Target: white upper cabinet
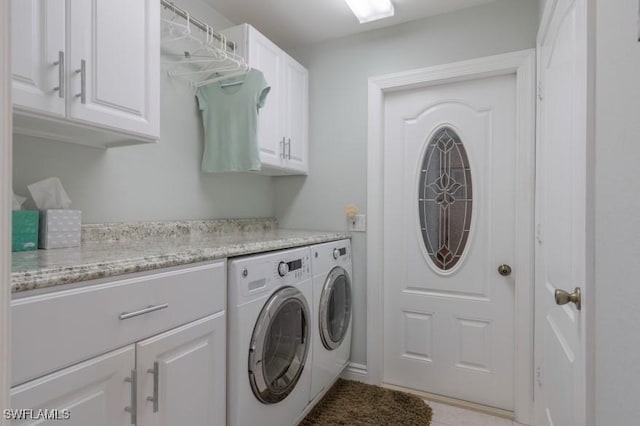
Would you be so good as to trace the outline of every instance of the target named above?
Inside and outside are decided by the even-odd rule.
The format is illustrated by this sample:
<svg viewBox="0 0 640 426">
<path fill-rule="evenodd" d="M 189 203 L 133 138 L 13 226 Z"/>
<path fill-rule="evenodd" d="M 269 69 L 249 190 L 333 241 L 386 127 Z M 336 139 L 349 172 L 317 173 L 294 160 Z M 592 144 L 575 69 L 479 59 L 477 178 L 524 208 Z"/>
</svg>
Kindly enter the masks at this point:
<svg viewBox="0 0 640 426">
<path fill-rule="evenodd" d="M 71 72 L 69 114 L 71 118 L 143 135 L 158 135 L 159 107 L 159 0 L 70 0 L 70 39 L 69 67 Z"/>
<path fill-rule="evenodd" d="M 285 168 L 301 172 L 306 174 L 308 167 L 307 159 L 308 145 L 307 139 L 308 131 L 308 74 L 307 70 L 289 56 L 285 55 L 284 65 L 283 82 L 285 98 L 283 103 L 284 109 L 283 120 L 283 124 L 287 126 L 284 130 L 284 134 L 287 135 L 286 150 L 284 157 Z"/>
<path fill-rule="evenodd" d="M 283 157 L 282 148 L 284 139 L 280 117 L 280 108 L 282 96 L 280 85 L 280 78 L 283 68 L 281 50 L 264 36 L 256 31 L 251 37 L 252 43 L 246 59 L 251 67 L 258 69 L 263 73 L 265 79 L 271 88 L 264 106 L 259 112 L 258 134 L 261 163 L 265 165 L 278 166 Z"/>
<path fill-rule="evenodd" d="M 133 2 L 124 0 L 12 0 L 13 41 L 13 60 L 14 132 L 21 134 L 103 147 L 158 141 L 160 126 L 160 89 L 159 84 L 160 62 L 160 3 L 156 0 L 141 0 Z"/>
<path fill-rule="evenodd" d="M 308 126 L 308 71 L 254 28 L 246 23 L 223 31 L 228 38 L 237 43 L 238 53 L 245 57 L 250 67 L 261 71 L 271 89 L 267 97 L 265 105 L 259 112 L 258 137 L 262 167 L 261 173 L 268 175 L 308 174 Z"/>
<path fill-rule="evenodd" d="M 65 0 L 13 0 L 11 7 L 12 36 L 11 40 L 13 85 L 12 99 L 15 106 L 28 111 L 37 111 L 54 116 L 65 117 L 65 111 L 65 45 Z"/>
</svg>

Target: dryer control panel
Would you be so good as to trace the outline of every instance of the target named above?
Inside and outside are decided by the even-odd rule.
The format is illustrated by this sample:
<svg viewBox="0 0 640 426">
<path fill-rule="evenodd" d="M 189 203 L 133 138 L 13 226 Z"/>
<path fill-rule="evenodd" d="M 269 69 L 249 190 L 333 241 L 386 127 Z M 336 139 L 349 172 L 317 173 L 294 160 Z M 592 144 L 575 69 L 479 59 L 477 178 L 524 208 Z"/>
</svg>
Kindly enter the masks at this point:
<svg viewBox="0 0 640 426">
<path fill-rule="evenodd" d="M 352 261 L 350 240 L 340 240 L 327 243 L 318 244 L 310 247 L 312 259 L 312 266 L 311 266 L 313 275 L 324 274 L 328 273 L 333 267 L 340 266 L 350 271 L 352 270 L 351 261 Z"/>
</svg>

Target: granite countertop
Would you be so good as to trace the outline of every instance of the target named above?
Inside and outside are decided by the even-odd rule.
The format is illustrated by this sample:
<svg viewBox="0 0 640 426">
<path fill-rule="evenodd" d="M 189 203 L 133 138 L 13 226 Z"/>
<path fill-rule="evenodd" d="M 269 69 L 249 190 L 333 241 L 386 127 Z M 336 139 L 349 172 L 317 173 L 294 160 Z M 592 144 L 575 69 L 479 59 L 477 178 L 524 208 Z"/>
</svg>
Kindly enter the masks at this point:
<svg viewBox="0 0 640 426">
<path fill-rule="evenodd" d="M 44 288 L 137 272 L 243 255 L 314 244 L 348 238 L 349 234 L 345 232 L 306 231 L 279 229 L 274 219 L 244 219 L 246 220 L 157 222 L 128 225 L 97 225 L 83 226 L 81 247 L 21 252 L 12 253 L 12 293 Z"/>
</svg>

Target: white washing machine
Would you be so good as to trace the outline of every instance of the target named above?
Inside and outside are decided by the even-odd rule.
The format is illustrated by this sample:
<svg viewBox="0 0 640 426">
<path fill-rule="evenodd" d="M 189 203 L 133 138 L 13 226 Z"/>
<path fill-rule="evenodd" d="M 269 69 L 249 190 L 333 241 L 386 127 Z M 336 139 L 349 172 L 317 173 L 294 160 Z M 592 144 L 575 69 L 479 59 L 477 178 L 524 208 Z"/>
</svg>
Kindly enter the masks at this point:
<svg viewBox="0 0 640 426">
<path fill-rule="evenodd" d="M 312 290 L 309 247 L 234 259 L 229 262 L 228 272 L 228 357 L 227 392 L 228 426 L 286 426 L 296 424 L 309 402 L 311 372 L 310 365 L 312 341 L 311 330 L 312 313 L 311 308 Z"/>
<path fill-rule="evenodd" d="M 312 323 L 313 345 L 311 388 L 310 400 L 313 400 L 326 390 L 337 378 L 349 362 L 351 345 L 352 287 L 351 283 L 352 269 L 351 250 L 350 239 L 311 246 L 311 266 L 313 277 L 313 307 L 315 314 Z"/>
</svg>

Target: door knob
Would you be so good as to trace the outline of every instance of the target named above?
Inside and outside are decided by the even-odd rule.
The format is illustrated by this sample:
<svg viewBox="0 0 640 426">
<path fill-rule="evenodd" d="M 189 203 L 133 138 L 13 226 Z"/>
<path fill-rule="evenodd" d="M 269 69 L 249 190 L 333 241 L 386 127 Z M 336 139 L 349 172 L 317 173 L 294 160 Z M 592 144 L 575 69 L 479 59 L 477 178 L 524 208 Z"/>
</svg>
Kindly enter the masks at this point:
<svg viewBox="0 0 640 426">
<path fill-rule="evenodd" d="M 503 276 L 507 276 L 511 275 L 512 271 L 512 269 L 509 265 L 505 264 L 503 264 L 499 266 L 498 269 L 499 274 Z"/>
<path fill-rule="evenodd" d="M 555 300 L 558 305 L 564 305 L 570 302 L 575 304 L 577 310 L 581 310 L 581 291 L 579 287 L 576 287 L 573 293 L 569 293 L 563 290 L 559 289 L 555 289 Z"/>
</svg>

